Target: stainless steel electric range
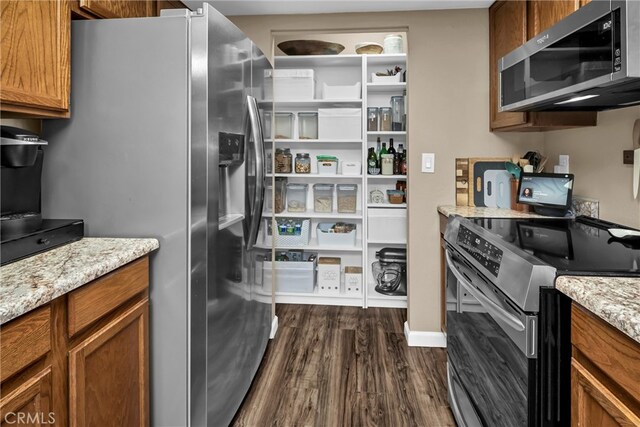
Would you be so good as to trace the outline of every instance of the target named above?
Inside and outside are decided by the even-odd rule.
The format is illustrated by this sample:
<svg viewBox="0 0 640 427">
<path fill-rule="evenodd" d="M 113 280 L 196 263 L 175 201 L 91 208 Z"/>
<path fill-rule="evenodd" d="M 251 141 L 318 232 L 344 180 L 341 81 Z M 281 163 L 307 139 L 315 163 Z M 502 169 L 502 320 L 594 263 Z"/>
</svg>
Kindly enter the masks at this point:
<svg viewBox="0 0 640 427">
<path fill-rule="evenodd" d="M 500 219 L 451 217 L 445 233 L 447 274 L 447 336 L 449 399 L 458 426 L 512 427 L 521 426 L 570 426 L 570 300 L 554 288 L 555 276 L 564 274 L 640 276 L 640 244 L 612 238 L 606 229 L 621 226 L 587 217 L 572 219 Z"/>
</svg>

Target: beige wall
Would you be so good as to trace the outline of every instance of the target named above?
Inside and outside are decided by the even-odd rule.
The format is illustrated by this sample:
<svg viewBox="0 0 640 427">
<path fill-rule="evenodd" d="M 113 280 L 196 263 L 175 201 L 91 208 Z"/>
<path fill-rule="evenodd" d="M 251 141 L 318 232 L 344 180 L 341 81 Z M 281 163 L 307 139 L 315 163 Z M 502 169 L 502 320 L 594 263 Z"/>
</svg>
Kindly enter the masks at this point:
<svg viewBox="0 0 640 427">
<path fill-rule="evenodd" d="M 602 112 L 598 113 L 598 126 L 594 128 L 586 128 L 548 132 L 545 136 L 544 148 L 553 172 L 553 164 L 557 164 L 559 154 L 568 154 L 570 158 L 570 172 L 575 175 L 575 185 L 574 194 L 595 198 L 600 201 L 600 216 L 604 219 L 640 228 L 640 200 L 634 200 L 632 194 L 632 174 L 633 166 L 622 164 L 622 151 L 632 149 L 632 133 L 634 121 L 640 118 L 640 107 L 629 107 L 622 109 Z"/>
<path fill-rule="evenodd" d="M 544 134 L 493 134 L 489 132 L 489 66 L 488 9 L 469 10 L 347 14 L 257 16 L 244 16 L 231 18 L 265 53 L 272 52 L 272 31 L 313 32 L 332 30 L 336 32 L 357 29 L 382 32 L 406 29 L 408 33 L 409 75 L 408 126 L 410 137 L 408 144 L 410 156 L 408 184 L 409 190 L 409 303 L 408 318 L 411 331 L 439 331 L 439 238 L 437 205 L 454 203 L 454 158 L 476 156 L 510 156 L 514 153 L 522 154 L 531 149 L 542 150 Z M 436 156 L 435 174 L 423 174 L 419 172 L 421 152 L 434 152 Z"/>
</svg>

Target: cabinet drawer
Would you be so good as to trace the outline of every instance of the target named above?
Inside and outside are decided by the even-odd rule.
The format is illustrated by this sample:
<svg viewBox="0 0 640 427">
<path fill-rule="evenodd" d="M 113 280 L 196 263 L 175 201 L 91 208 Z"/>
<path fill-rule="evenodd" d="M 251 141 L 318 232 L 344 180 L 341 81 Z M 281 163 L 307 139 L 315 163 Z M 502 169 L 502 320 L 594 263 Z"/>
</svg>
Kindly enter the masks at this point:
<svg viewBox="0 0 640 427">
<path fill-rule="evenodd" d="M 448 221 L 448 217 L 442 214 L 439 214 L 440 234 L 443 235 L 444 235 Z"/>
<path fill-rule="evenodd" d="M 89 284 L 70 293 L 68 297 L 68 328 L 71 337 L 105 315 L 118 307 L 134 296 L 142 292 L 148 288 L 148 255 L 98 279 Z"/>
<path fill-rule="evenodd" d="M 51 348 L 50 324 L 51 314 L 51 308 L 47 305 L 26 314 L 2 326 L 0 333 L 0 381 L 3 381 L 25 368 L 46 354 Z"/>
</svg>

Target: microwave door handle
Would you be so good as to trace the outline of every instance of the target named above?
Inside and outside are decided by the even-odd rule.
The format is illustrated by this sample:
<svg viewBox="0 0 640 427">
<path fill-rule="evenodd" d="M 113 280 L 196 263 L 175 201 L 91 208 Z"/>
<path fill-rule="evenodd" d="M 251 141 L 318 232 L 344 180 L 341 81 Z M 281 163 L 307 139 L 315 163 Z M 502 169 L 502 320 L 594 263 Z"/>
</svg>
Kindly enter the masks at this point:
<svg viewBox="0 0 640 427">
<path fill-rule="evenodd" d="M 248 237 L 247 250 L 252 250 L 256 243 L 263 206 L 265 173 L 265 155 L 263 134 L 256 99 L 248 94 L 247 100 L 249 119 L 254 146 L 255 156 L 255 177 L 256 181 L 255 186 L 254 200 L 251 206 L 251 214 L 249 232 Z"/>
<path fill-rule="evenodd" d="M 454 264 L 448 248 L 445 252 L 446 262 L 449 267 L 461 285 L 486 308 L 490 314 L 501 320 L 515 330 L 520 332 L 525 330 L 525 325 L 517 318 L 506 311 L 501 307 L 487 297 L 480 291 L 475 288 L 456 267 Z"/>
</svg>

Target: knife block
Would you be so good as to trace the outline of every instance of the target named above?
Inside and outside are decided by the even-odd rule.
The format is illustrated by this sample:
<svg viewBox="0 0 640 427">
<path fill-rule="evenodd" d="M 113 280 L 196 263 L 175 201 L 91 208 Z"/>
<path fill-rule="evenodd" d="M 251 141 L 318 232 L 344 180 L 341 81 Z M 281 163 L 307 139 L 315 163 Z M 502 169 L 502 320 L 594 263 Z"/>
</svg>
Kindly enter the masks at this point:
<svg viewBox="0 0 640 427">
<path fill-rule="evenodd" d="M 510 181 L 511 187 L 511 209 L 517 211 L 528 213 L 530 210 L 530 206 L 525 204 L 516 203 L 518 191 L 518 180 L 513 177 Z"/>
</svg>

